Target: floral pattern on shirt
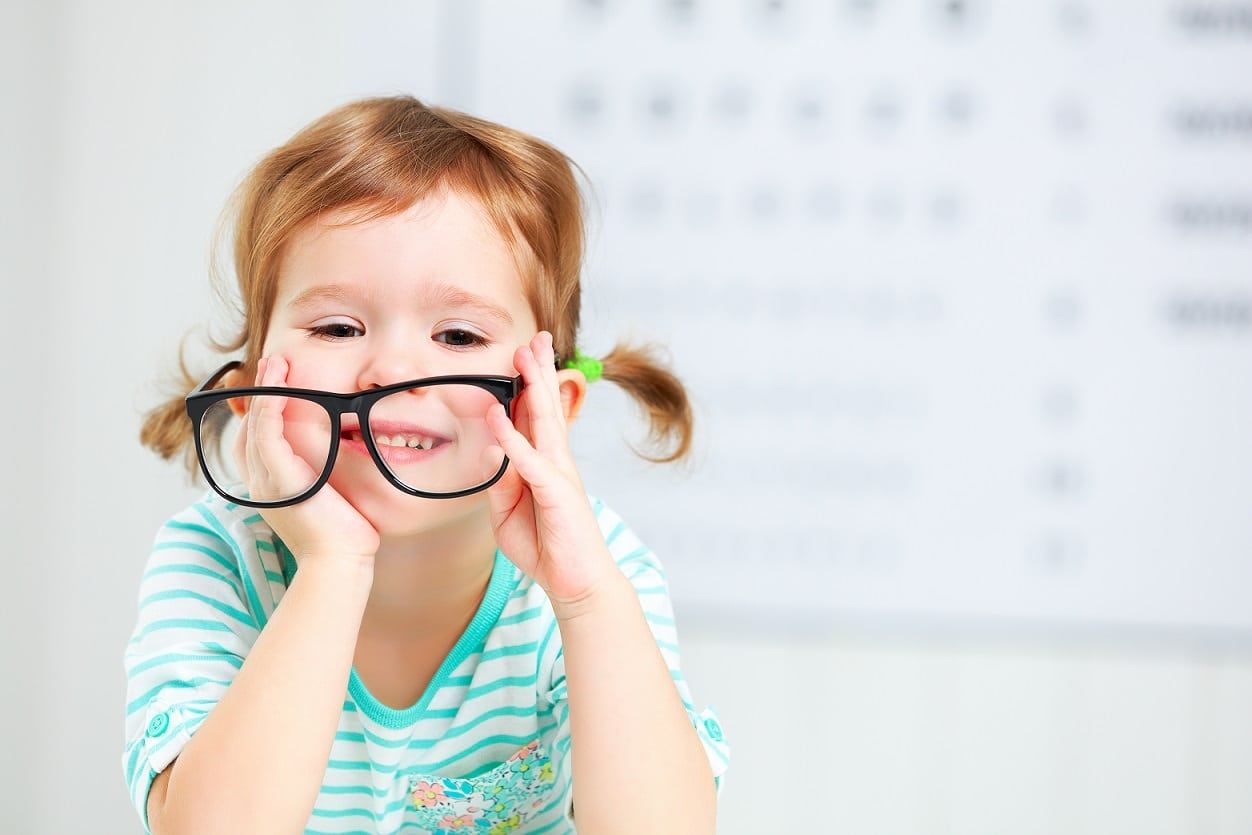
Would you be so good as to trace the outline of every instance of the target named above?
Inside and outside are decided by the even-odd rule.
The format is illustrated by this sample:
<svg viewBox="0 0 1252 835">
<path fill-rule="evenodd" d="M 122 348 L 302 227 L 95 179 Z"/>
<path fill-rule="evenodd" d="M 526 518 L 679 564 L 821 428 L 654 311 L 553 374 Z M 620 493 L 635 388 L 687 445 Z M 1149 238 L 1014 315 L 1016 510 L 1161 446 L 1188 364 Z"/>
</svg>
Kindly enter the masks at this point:
<svg viewBox="0 0 1252 835">
<path fill-rule="evenodd" d="M 417 824 L 442 835 L 449 832 L 461 835 L 501 835 L 517 831 L 547 804 L 555 779 L 552 762 L 539 748 L 538 740 L 533 740 L 495 769 L 473 778 L 450 778 L 422 775 L 410 775 L 410 793 Z"/>
</svg>

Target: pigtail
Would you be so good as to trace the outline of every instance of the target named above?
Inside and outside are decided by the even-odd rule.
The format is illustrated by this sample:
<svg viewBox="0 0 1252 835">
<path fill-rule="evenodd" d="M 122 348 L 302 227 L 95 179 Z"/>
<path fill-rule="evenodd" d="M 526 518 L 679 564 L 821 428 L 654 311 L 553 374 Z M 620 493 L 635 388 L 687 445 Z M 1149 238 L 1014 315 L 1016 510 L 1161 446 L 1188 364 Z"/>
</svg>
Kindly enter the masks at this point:
<svg viewBox="0 0 1252 835">
<path fill-rule="evenodd" d="M 602 378 L 618 385 L 638 403 L 644 412 L 649 424 L 647 443 L 648 450 L 635 450 L 643 459 L 657 463 L 675 462 L 685 458 L 690 452 L 693 434 L 693 419 L 691 405 L 683 384 L 655 355 L 653 349 L 620 344 L 601 360 Z"/>
<path fill-rule="evenodd" d="M 140 433 L 140 442 L 166 460 L 170 460 L 181 453 L 184 465 L 193 482 L 199 474 L 199 466 L 195 448 L 192 426 L 186 412 L 185 397 L 199 382 L 188 367 L 184 350 L 179 353 L 178 369 L 171 377 L 166 388 L 165 400 L 145 414 Z"/>
</svg>

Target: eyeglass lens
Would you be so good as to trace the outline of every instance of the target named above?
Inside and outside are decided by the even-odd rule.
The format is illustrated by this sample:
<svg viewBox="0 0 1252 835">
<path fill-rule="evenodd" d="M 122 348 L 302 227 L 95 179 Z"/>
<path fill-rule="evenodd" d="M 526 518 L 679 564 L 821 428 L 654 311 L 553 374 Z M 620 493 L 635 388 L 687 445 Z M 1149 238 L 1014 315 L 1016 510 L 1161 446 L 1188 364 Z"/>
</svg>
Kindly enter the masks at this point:
<svg viewBox="0 0 1252 835">
<path fill-rule="evenodd" d="M 369 412 L 369 430 L 385 467 L 400 482 L 413 489 L 435 493 L 451 493 L 474 488 L 491 480 L 500 468 L 503 457 L 485 420 L 489 408 L 496 400 L 490 392 L 477 386 L 461 384 L 442 384 L 393 393 L 375 402 Z M 360 433 L 347 432 L 341 441 L 342 454 L 353 453 L 349 460 L 365 462 Z"/>
<path fill-rule="evenodd" d="M 403 390 L 380 398 L 371 405 L 365 427 L 353 412 L 341 415 L 337 454 L 330 483 L 352 484 L 380 476 L 367 444 L 368 432 L 383 467 L 394 479 L 413 491 L 438 494 L 472 490 L 494 479 L 504 459 L 484 419 L 496 397 L 479 386 L 464 384 L 441 384 Z M 331 416 L 321 404 L 298 396 L 253 395 L 227 398 L 210 405 L 201 422 L 202 448 L 222 450 L 220 455 L 205 454 L 207 473 L 217 485 L 234 498 L 265 502 L 289 500 L 307 492 L 325 472 L 333 444 Z M 239 432 L 246 414 L 252 443 Z M 241 457 L 248 469 L 247 486 L 237 463 Z"/>
</svg>

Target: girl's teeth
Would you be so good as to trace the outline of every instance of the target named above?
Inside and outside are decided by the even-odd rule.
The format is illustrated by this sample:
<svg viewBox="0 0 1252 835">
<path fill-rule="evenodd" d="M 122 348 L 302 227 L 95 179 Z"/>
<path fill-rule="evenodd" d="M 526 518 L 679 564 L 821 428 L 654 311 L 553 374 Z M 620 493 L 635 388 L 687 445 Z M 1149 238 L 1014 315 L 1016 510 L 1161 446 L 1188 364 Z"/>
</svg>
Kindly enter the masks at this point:
<svg viewBox="0 0 1252 835">
<path fill-rule="evenodd" d="M 414 449 L 429 450 L 434 446 L 434 439 L 429 437 L 416 437 L 407 439 L 403 436 L 395 436 L 375 435 L 375 440 L 378 445 L 383 446 L 405 447 Z M 357 436 L 359 439 L 359 432 Z"/>
</svg>

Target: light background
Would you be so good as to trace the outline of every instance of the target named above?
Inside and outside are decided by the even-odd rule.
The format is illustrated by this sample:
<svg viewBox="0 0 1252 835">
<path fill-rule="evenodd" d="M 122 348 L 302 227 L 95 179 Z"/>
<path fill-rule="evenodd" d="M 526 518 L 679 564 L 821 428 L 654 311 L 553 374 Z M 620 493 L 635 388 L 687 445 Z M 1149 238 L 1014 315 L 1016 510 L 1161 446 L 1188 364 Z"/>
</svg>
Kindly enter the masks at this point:
<svg viewBox="0 0 1252 835">
<path fill-rule="evenodd" d="M 721 711 L 735 752 L 722 806 L 722 833 L 1252 833 L 1252 523 L 1244 505 L 1252 487 L 1252 340 L 1252 5 L 1236 3 L 742 2 L 404 2 L 181 5 L 11 2 L 0 19 L 5 115 L 2 220 L 8 437 L 3 529 L 10 532 L 5 616 L 6 816 L 16 832 L 136 832 L 122 783 L 123 650 L 147 547 L 158 524 L 196 495 L 177 471 L 139 448 L 134 435 L 184 332 L 205 322 L 210 235 L 227 194 L 253 161 L 325 109 L 361 95 L 409 92 L 533 131 L 557 143 L 585 168 L 595 192 L 584 342 L 595 353 L 630 335 L 662 342 L 693 389 L 703 430 L 691 472 L 653 471 L 632 461 L 623 444 L 640 430 L 620 397 L 600 386 L 575 437 L 589 486 L 630 520 L 667 560 L 694 694 Z"/>
</svg>

